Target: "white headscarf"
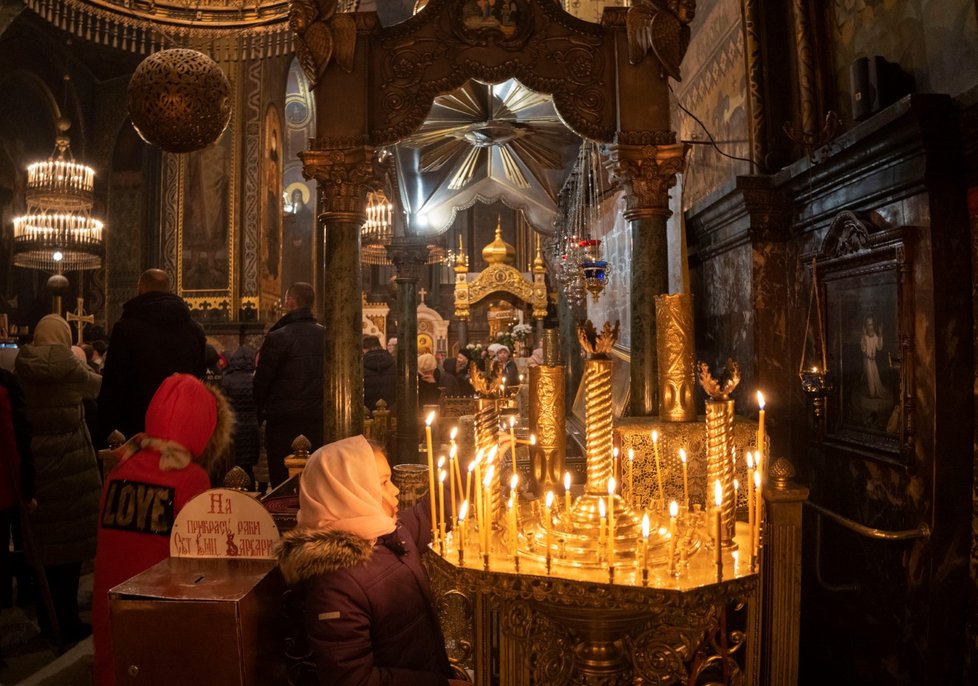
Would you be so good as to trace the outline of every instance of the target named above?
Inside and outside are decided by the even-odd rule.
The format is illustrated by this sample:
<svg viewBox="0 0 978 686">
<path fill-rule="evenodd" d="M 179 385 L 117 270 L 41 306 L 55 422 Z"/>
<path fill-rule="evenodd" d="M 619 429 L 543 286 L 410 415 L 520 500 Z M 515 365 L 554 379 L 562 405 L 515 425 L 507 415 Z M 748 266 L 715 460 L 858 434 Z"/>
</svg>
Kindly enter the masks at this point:
<svg viewBox="0 0 978 686">
<path fill-rule="evenodd" d="M 299 489 L 299 508 L 297 520 L 299 526 L 317 529 L 346 531 L 369 541 L 396 529 L 396 519 L 383 510 L 383 497 L 373 449 L 363 436 L 356 436 L 331 443 L 315 451 L 308 461 L 302 473 Z"/>
</svg>

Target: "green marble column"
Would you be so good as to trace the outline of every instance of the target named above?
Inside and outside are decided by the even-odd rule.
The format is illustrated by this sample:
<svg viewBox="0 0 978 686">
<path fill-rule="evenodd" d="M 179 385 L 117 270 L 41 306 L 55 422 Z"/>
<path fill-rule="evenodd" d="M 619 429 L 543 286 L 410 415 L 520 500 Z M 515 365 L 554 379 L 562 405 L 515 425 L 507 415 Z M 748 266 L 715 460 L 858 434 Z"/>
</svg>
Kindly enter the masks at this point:
<svg viewBox="0 0 978 686">
<path fill-rule="evenodd" d="M 325 443 L 363 433 L 362 309 L 359 231 L 365 221 L 366 197 L 369 190 L 377 187 L 382 176 L 376 162 L 376 152 L 372 146 L 349 147 L 347 140 L 316 139 L 317 148 L 301 153 L 304 176 L 318 181 L 319 211 L 318 223 L 323 235 L 321 268 L 318 272 L 317 299 L 321 301 L 322 323 L 324 327 L 324 439 Z"/>
<path fill-rule="evenodd" d="M 658 380 L 654 297 L 668 292 L 667 221 L 670 215 L 668 190 L 676 183 L 676 174 L 683 169 L 685 145 L 672 143 L 676 135 L 669 131 L 656 132 L 619 132 L 616 144 L 606 146 L 607 166 L 612 179 L 624 193 L 627 206 L 623 216 L 628 221 L 632 239 L 632 253 L 630 282 L 631 366 L 629 415 L 634 416 L 652 416 L 658 414 Z"/>
<path fill-rule="evenodd" d="M 420 431 L 419 427 L 417 350 L 417 308 L 418 304 L 417 285 L 427 258 L 427 248 L 424 242 L 411 237 L 395 237 L 387 248 L 388 255 L 395 268 L 395 279 L 398 286 L 397 302 L 398 322 L 396 413 L 397 418 L 396 457 L 395 464 L 419 463 L 419 451 Z"/>
<path fill-rule="evenodd" d="M 460 350 L 468 344 L 468 324 L 467 320 L 459 319 L 457 329 L 457 337 Z"/>
</svg>

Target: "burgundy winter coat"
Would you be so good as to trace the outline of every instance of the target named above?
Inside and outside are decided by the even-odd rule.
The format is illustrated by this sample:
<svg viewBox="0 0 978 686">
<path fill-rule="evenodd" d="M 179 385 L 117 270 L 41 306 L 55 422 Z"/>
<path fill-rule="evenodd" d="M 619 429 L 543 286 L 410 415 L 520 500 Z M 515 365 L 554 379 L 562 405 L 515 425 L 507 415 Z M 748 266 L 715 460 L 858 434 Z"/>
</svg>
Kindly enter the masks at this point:
<svg viewBox="0 0 978 686">
<path fill-rule="evenodd" d="M 420 553 L 430 542 L 430 518 L 425 510 L 429 506 L 426 500 L 400 514 L 398 530 L 379 539 L 375 544 L 347 532 L 297 529 L 287 533 L 280 544 L 279 561 L 284 576 L 290 584 L 297 584 L 304 597 L 304 611 L 307 636 L 316 658 L 320 685 L 329 686 L 446 686 L 451 673 L 426 574 L 420 562 Z"/>
</svg>

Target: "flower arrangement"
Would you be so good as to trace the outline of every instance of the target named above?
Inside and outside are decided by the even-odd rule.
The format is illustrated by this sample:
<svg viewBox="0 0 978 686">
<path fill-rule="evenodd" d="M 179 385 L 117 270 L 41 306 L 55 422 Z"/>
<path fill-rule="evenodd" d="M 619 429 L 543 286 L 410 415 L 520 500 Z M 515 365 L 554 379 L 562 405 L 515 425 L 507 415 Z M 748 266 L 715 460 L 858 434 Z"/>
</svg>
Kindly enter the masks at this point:
<svg viewBox="0 0 978 686">
<path fill-rule="evenodd" d="M 514 336 L 509 332 L 502 332 L 493 337 L 492 342 L 495 343 L 505 345 L 512 352 L 514 349 Z"/>
<path fill-rule="evenodd" d="M 513 340 L 522 342 L 528 339 L 533 334 L 533 327 L 530 325 L 521 323 L 513 326 L 510 332 Z"/>
</svg>

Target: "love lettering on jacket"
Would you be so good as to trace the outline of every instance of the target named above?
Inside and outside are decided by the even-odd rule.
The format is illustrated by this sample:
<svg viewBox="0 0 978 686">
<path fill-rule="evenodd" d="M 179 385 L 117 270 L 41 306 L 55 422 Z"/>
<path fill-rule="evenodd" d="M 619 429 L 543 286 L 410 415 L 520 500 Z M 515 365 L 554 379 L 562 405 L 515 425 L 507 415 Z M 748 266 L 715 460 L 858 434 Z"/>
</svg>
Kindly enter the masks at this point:
<svg viewBox="0 0 978 686">
<path fill-rule="evenodd" d="M 106 496 L 101 525 L 106 528 L 156 535 L 169 536 L 174 522 L 174 488 L 165 486 L 132 481 L 121 480 L 110 482 Z"/>
</svg>

